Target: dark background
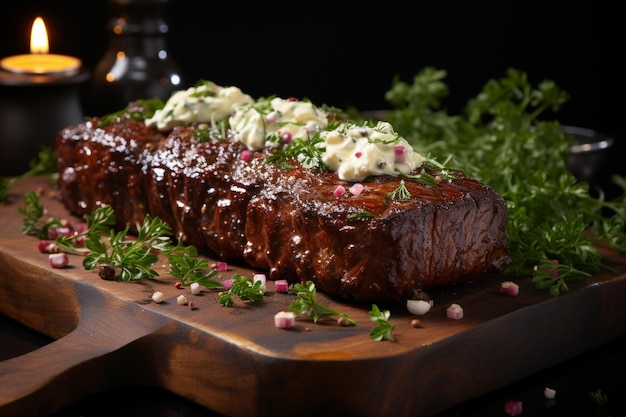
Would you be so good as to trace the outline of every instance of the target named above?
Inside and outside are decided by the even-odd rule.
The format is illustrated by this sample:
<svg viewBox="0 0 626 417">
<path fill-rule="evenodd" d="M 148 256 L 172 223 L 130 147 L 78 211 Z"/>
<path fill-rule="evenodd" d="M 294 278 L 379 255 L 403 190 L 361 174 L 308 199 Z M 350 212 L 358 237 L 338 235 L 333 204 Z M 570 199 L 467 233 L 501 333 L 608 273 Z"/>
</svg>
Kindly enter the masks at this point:
<svg viewBox="0 0 626 417">
<path fill-rule="evenodd" d="M 382 1 L 375 6 L 355 1 L 351 7 L 327 2 L 259 2 L 249 5 L 233 1 L 222 2 L 170 0 L 166 7 L 165 18 L 170 28 L 167 38 L 170 54 L 181 67 L 186 88 L 202 78 L 224 85 L 236 85 L 254 97 L 273 95 L 310 98 L 313 102 L 341 107 L 354 106 L 361 110 L 389 107 L 383 96 L 396 75 L 408 83 L 420 69 L 430 65 L 447 71 L 451 95 L 443 104 L 453 113 L 459 112 L 468 99 L 474 97 L 488 79 L 502 77 L 509 66 L 525 71 L 533 83 L 549 78 L 570 94 L 571 99 L 555 117 L 561 122 L 613 133 L 621 143 L 626 132 L 622 124 L 624 83 L 624 36 L 622 13 L 617 10 L 617 2 L 533 0 L 519 1 L 428 1 L 408 2 Z M 79 56 L 91 70 L 107 49 L 109 34 L 106 26 L 112 10 L 106 0 L 4 1 L 0 21 L 0 57 L 28 52 L 31 25 L 36 15 L 44 18 L 50 39 L 51 52 Z"/>
</svg>

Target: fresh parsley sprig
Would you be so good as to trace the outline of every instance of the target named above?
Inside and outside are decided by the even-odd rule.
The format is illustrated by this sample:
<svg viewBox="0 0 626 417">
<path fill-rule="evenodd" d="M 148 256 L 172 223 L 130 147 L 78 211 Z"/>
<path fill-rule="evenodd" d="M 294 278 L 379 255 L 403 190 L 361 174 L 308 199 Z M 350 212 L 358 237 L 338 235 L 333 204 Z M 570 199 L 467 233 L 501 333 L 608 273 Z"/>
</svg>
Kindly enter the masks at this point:
<svg viewBox="0 0 626 417">
<path fill-rule="evenodd" d="M 570 96 L 549 79 L 533 86 L 525 72 L 509 68 L 505 77 L 489 80 L 475 98 L 469 100 L 462 114 L 450 116 L 441 105 L 450 92 L 445 82 L 446 72 L 427 67 L 415 76 L 411 84 L 395 79 L 385 98 L 395 107 L 386 117 L 402 135 L 420 152 L 451 155 L 446 165 L 456 167 L 469 177 L 477 179 L 491 187 L 506 200 L 508 211 L 506 230 L 511 265 L 505 270 L 506 274 L 520 277 L 531 276 L 538 288 L 547 289 L 553 296 L 568 291 L 567 282 L 580 280 L 604 268 L 601 257 L 594 243 L 605 242 L 621 253 L 626 253 L 626 178 L 615 176 L 612 181 L 622 188 L 622 194 L 606 202 L 602 193 L 597 197 L 592 196 L 590 185 L 576 180 L 567 167 L 570 146 L 576 142 L 557 121 L 542 119 L 548 111 L 557 112 Z M 556 278 L 545 274 L 545 267 L 557 260 Z"/>
<path fill-rule="evenodd" d="M 177 245 L 165 248 L 164 253 L 166 254 L 170 267 L 168 271 L 169 274 L 179 279 L 183 286 L 189 286 L 195 282 L 209 289 L 218 288 L 222 288 L 223 284 L 213 279 L 218 273 L 218 270 L 212 269 L 207 259 L 199 258 L 196 247 L 192 245 L 184 245 L 181 238 L 179 237 Z"/>
<path fill-rule="evenodd" d="M 316 299 L 316 285 L 311 281 L 307 281 L 304 285 L 300 283 L 295 283 L 289 293 L 294 294 L 298 297 L 289 305 L 288 311 L 292 312 L 298 317 L 304 315 L 311 318 L 316 324 L 320 319 L 331 316 L 335 316 L 344 321 L 350 325 L 355 325 L 356 321 L 351 318 L 346 314 L 340 312 L 318 303 Z"/>
<path fill-rule="evenodd" d="M 238 274 L 234 274 L 232 284 L 229 290 L 222 292 L 219 297 L 219 303 L 227 308 L 235 305 L 234 296 L 238 296 L 243 301 L 258 302 L 263 300 L 264 296 L 264 292 L 261 281 L 254 281 L 249 277 Z"/>
<path fill-rule="evenodd" d="M 395 328 L 395 325 L 389 321 L 390 316 L 391 314 L 389 310 L 382 310 L 374 303 L 370 312 L 368 313 L 371 321 L 377 324 L 370 332 L 370 337 L 376 341 L 382 341 L 383 339 L 393 341 L 395 341 L 395 336 L 394 338 L 393 332 Z"/>
</svg>

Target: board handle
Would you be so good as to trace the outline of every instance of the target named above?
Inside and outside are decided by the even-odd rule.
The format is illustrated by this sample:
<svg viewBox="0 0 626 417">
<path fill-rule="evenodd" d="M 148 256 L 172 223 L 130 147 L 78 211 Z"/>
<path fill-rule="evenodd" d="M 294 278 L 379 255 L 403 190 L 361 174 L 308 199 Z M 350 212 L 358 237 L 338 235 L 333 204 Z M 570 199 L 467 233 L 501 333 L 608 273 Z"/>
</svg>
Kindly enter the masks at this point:
<svg viewBox="0 0 626 417">
<path fill-rule="evenodd" d="M 121 384 L 127 371 L 126 367 L 136 362 L 136 357 L 140 350 L 135 348 L 139 340 L 156 333 L 163 327 L 166 321 L 163 317 L 134 303 L 124 302 L 113 297 L 105 300 L 103 295 L 92 292 L 88 297 L 80 296 L 86 301 L 81 303 L 81 317 L 77 327 L 67 335 L 32 352 L 0 362 L 0 417 L 20 415 L 48 415 L 78 400 Z"/>
</svg>

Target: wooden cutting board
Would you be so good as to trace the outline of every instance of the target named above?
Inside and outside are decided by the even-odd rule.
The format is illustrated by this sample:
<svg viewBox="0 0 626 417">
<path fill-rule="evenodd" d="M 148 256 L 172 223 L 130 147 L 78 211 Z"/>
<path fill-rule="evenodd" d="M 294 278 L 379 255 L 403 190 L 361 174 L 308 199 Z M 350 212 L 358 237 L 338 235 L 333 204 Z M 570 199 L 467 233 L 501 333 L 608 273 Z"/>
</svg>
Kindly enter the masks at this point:
<svg viewBox="0 0 626 417">
<path fill-rule="evenodd" d="M 52 217 L 73 219 L 56 200 L 46 178 L 34 178 L 17 182 L 11 189 L 12 204 L 0 206 L 0 312 L 56 340 L 29 354 L 0 362 L 0 416 L 47 415 L 91 394 L 120 386 L 152 386 L 167 389 L 225 416 L 299 415 L 430 416 L 590 350 L 626 333 L 626 259 L 601 248 L 605 261 L 616 270 L 571 285 L 569 293 L 553 298 L 547 292 L 534 289 L 529 279 L 519 281 L 521 291 L 516 298 L 499 293 L 499 282 L 509 278 L 494 275 L 481 282 L 456 285 L 429 291 L 435 307 L 414 328 L 411 324 L 412 317 L 403 305 L 377 305 L 390 310 L 396 341 L 375 341 L 368 336 L 374 326 L 368 315 L 371 305 L 355 305 L 318 294 L 319 302 L 349 315 L 358 322 L 355 327 L 342 327 L 330 320 L 316 323 L 299 318 L 295 329 L 283 330 L 274 327 L 273 314 L 288 308 L 294 296 L 277 292 L 270 281 L 264 302 L 221 307 L 216 291 L 191 295 L 188 289 L 177 289 L 162 263 L 157 264 L 158 277 L 154 280 L 128 283 L 104 281 L 95 272 L 83 270 L 80 257 L 71 255 L 69 267 L 55 270 L 48 265 L 48 256 L 37 251 L 37 238 L 21 235 L 23 194 L 40 189 L 42 202 Z M 447 319 L 446 308 L 453 302 L 465 308 L 462 320 Z M 250 276 L 256 271 L 231 265 L 220 277 L 226 279 L 237 273 Z M 180 293 L 197 302 L 194 311 L 175 302 Z M 162 291 L 167 298 L 163 304 L 152 303 L 151 296 L 154 291 Z"/>
</svg>

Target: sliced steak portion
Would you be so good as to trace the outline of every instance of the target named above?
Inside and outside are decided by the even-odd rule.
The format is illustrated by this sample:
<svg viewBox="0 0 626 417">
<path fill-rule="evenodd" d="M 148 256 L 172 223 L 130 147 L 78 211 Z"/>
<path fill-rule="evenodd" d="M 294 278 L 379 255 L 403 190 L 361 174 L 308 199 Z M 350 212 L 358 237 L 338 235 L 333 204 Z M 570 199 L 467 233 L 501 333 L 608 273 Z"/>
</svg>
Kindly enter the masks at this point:
<svg viewBox="0 0 626 417">
<path fill-rule="evenodd" d="M 415 290 L 480 278 L 490 272 L 502 270 L 509 262 L 504 227 L 507 217 L 506 204 L 492 189 L 459 173 L 456 180 L 430 186 L 407 180 L 405 184 L 411 198 L 405 200 L 389 198 L 399 185 L 399 179 L 390 176 L 374 177 L 363 182 L 364 189 L 358 196 L 347 192 L 343 197 L 336 197 L 333 192 L 339 184 L 347 188 L 352 184 L 339 181 L 334 173 L 321 174 L 300 168 L 266 180 L 267 185 L 248 204 L 246 228 L 247 245 L 243 257 L 250 265 L 268 270 L 272 279 L 285 278 L 291 281 L 313 280 L 321 291 L 360 300 L 400 300 L 412 297 Z"/>
</svg>

